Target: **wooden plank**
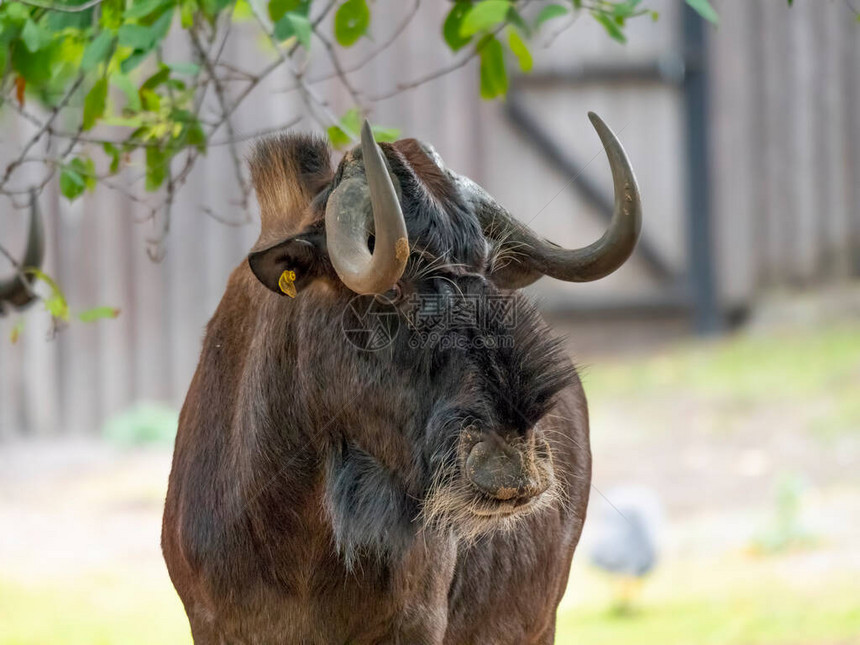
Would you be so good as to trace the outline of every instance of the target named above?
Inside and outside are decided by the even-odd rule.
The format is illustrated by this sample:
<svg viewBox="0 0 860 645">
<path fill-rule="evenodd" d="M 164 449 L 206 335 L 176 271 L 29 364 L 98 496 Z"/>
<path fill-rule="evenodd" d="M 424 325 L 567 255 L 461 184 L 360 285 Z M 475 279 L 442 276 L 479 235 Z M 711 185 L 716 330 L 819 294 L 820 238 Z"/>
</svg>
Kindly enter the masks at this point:
<svg viewBox="0 0 860 645">
<path fill-rule="evenodd" d="M 849 231 L 846 237 L 850 257 L 849 268 L 852 276 L 860 276 L 860 82 L 857 72 L 860 67 L 860 30 L 854 22 L 849 25 L 846 20 L 846 28 L 849 32 L 848 37 L 846 75 L 846 111 L 850 118 L 850 122 L 846 135 L 849 145 L 846 157 L 846 166 L 849 170 L 849 178 L 851 189 L 849 201 L 850 208 L 849 217 Z"/>
<path fill-rule="evenodd" d="M 759 89 L 762 78 L 755 73 L 761 57 L 755 46 L 761 40 L 751 16 L 757 3 L 722 2 L 718 8 L 721 23 L 720 29 L 709 32 L 712 132 L 710 144 L 713 156 L 711 170 L 713 185 L 711 193 L 713 202 L 714 253 L 721 302 L 731 305 L 748 302 L 755 292 L 759 268 L 757 256 L 758 247 L 756 229 L 763 213 L 754 211 L 758 174 L 762 171 L 757 116 L 761 99 Z"/>
<path fill-rule="evenodd" d="M 58 343 L 48 339 L 53 331 L 50 317 L 38 303 L 27 311 L 27 332 L 22 339 L 23 347 L 21 405 L 25 432 L 30 435 L 49 436 L 60 434 L 63 428 L 63 420 L 60 415 L 58 356 Z M 59 277 L 57 259 L 57 219 L 59 192 L 55 184 L 47 187 L 38 198 L 39 209 L 45 221 L 46 251 L 43 267 L 49 275 Z"/>
<path fill-rule="evenodd" d="M 837 279 L 848 274 L 849 258 L 848 251 L 850 172 L 846 159 L 851 138 L 844 135 L 850 131 L 847 96 L 851 86 L 843 83 L 845 75 L 846 53 L 850 52 L 850 43 L 843 26 L 857 27 L 847 20 L 844 8 L 829 4 L 823 12 L 820 37 L 823 59 L 818 72 L 822 78 L 820 96 L 822 113 L 814 125 L 814 130 L 820 133 L 822 156 L 818 180 L 822 202 L 819 207 L 824 220 L 821 224 L 820 279 Z"/>
<path fill-rule="evenodd" d="M 170 391 L 167 384 L 165 364 L 169 353 L 169 347 L 163 334 L 162 318 L 164 309 L 162 265 L 151 260 L 146 249 L 154 250 L 151 240 L 161 236 L 161 223 L 149 220 L 147 210 L 132 204 L 130 210 L 136 220 L 141 221 L 132 228 L 131 262 L 133 269 L 132 282 L 134 286 L 132 310 L 134 334 L 133 345 L 134 400 L 157 400 L 167 397 Z"/>
<path fill-rule="evenodd" d="M 793 83 L 794 56 L 789 35 L 787 11 L 784 6 L 762 2 L 762 23 L 769 35 L 764 41 L 765 46 L 762 82 L 765 94 L 762 109 L 767 116 L 764 120 L 765 170 L 763 178 L 766 194 L 763 215 L 767 221 L 762 249 L 762 281 L 769 286 L 779 286 L 787 284 L 790 279 L 791 241 L 794 237 L 796 203 L 794 197 L 794 167 L 792 158 L 793 150 L 791 125 L 794 121 L 794 95 L 792 91 Z"/>
<path fill-rule="evenodd" d="M 800 3 L 790 11 L 790 34 L 793 68 L 791 91 L 792 117 L 789 133 L 792 144 L 789 158 L 792 163 L 791 183 L 786 188 L 792 191 L 794 222 L 790 247 L 793 260 L 789 269 L 796 284 L 807 285 L 813 281 L 818 263 L 820 222 L 828 203 L 818 190 L 820 177 L 815 170 L 821 167 L 821 132 L 814 124 L 823 116 L 819 100 L 822 93 L 821 50 L 828 45 L 817 41 L 823 7 L 814 7 L 807 3 Z"/>
<path fill-rule="evenodd" d="M 98 428 L 97 401 L 101 391 L 98 352 L 98 331 L 93 326 L 74 321 L 58 335 L 56 341 L 60 352 L 63 405 L 63 430 L 75 434 L 91 434 Z M 59 202 L 59 216 L 57 234 L 60 241 L 56 276 L 60 281 L 74 312 L 86 308 L 98 299 L 97 276 L 94 248 L 98 225 L 95 218 L 89 215 L 96 203 L 92 196 L 86 195 L 70 204 L 64 199 Z"/>
<path fill-rule="evenodd" d="M 0 440 L 15 438 L 23 432 L 22 405 L 21 370 L 23 351 L 21 343 L 12 345 L 10 341 L 10 333 L 23 314 L 13 312 L 0 319 Z M 26 234 L 25 213 L 14 212 L 10 203 L 4 200 L 2 204 L 4 211 L 0 221 L 0 236 L 6 249 L 13 254 L 18 254 L 23 247 Z M 4 279 L 13 274 L 14 268 L 4 257 L 0 257 L 0 275 Z M 31 321 L 25 319 L 25 324 Z"/>
<path fill-rule="evenodd" d="M 133 225 L 126 207 L 126 199 L 122 194 L 107 190 L 100 200 L 100 209 L 92 214 L 98 221 L 96 256 L 99 285 L 97 305 L 113 307 L 120 309 L 120 317 L 95 323 L 99 337 L 99 367 L 102 378 L 98 404 L 98 421 L 96 429 L 101 428 L 106 420 L 125 409 L 131 401 L 133 386 L 129 367 L 132 363 L 129 341 L 133 336 L 131 300 L 134 292 L 130 287 L 130 229 Z"/>
</svg>

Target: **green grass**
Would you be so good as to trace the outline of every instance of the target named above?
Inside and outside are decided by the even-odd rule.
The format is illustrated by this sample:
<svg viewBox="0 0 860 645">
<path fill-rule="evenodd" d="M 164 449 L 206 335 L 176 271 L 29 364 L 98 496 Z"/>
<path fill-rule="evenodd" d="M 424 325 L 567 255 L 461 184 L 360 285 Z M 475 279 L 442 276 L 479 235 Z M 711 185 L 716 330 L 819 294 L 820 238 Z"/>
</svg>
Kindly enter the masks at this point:
<svg viewBox="0 0 860 645">
<path fill-rule="evenodd" d="M 581 556 L 575 560 L 567 595 L 563 601 L 558 616 L 557 645 L 860 645 L 860 600 L 855 572 L 838 567 L 839 555 L 809 550 L 766 557 L 731 551 L 716 555 L 664 562 L 644 584 L 634 612 L 626 616 L 611 612 L 612 588 L 606 576 L 589 567 Z"/>
<path fill-rule="evenodd" d="M 631 616 L 615 616 L 603 610 L 587 609 L 568 610 L 559 615 L 557 645 L 607 645 L 611 644 L 666 645 L 819 645 L 831 643 L 844 645 L 860 643 L 860 609 L 855 598 L 858 590 L 845 588 L 839 595 L 829 593 L 830 597 L 806 598 L 799 594 L 794 596 L 772 589 L 755 594 L 749 592 L 713 598 L 677 599 L 659 604 L 647 604 Z"/>
<path fill-rule="evenodd" d="M 36 585 L 0 579 L 0 645 L 181 645 L 191 643 L 190 632 L 182 606 L 165 573 L 163 578 L 144 580 L 110 574 L 91 576 L 73 581 L 41 581 Z"/>
<path fill-rule="evenodd" d="M 860 325 L 845 324 L 824 329 L 740 335 L 707 343 L 686 343 L 643 358 L 603 360 L 583 370 L 584 384 L 590 399 L 597 404 L 610 404 L 613 400 L 652 401 L 681 396 L 714 406 L 719 414 L 721 409 L 746 411 L 753 407 L 786 403 L 800 405 L 814 397 L 824 409 L 810 429 L 823 435 L 860 431 L 860 336 Z"/>
<path fill-rule="evenodd" d="M 656 355 L 638 359 L 619 359 L 603 362 L 585 371 L 591 388 L 597 395 L 639 394 L 680 387 L 699 393 L 746 399 L 756 399 L 817 393 L 834 387 L 841 388 L 860 381 L 860 325 L 846 325 L 823 330 L 746 335 L 741 335 L 709 343 L 681 344 Z"/>
<path fill-rule="evenodd" d="M 632 615 L 618 616 L 607 610 L 609 599 L 606 581 L 580 564 L 571 578 L 571 597 L 565 600 L 559 613 L 557 641 L 558 645 L 849 645 L 860 644 L 860 599 L 854 579 L 840 574 L 817 575 L 805 586 L 792 585 L 774 572 L 780 558 L 746 558 L 668 567 L 645 585 L 641 603 Z M 183 645 L 191 642 L 183 609 L 165 576 L 142 581 L 114 573 L 70 581 L 32 585 L 8 581 L 0 582 L 0 645 Z"/>
</svg>

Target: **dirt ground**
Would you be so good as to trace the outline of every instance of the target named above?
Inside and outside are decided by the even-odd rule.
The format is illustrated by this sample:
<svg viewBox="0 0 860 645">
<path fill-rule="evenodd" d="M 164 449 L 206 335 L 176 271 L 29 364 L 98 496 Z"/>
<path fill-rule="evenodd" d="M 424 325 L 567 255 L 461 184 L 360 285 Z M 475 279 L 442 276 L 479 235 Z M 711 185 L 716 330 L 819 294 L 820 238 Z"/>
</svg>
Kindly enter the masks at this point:
<svg viewBox="0 0 860 645">
<path fill-rule="evenodd" d="M 643 588 L 639 621 L 617 622 L 605 612 L 612 598 L 612 584 L 588 566 L 587 554 L 593 538 L 588 522 L 560 617 L 559 643 L 702 643 L 796 645 L 860 643 L 860 485 L 860 326 L 851 324 L 762 339 L 754 335 L 708 343 L 660 338 L 631 352 L 592 355 L 570 342 L 590 398 L 594 463 L 593 503 L 600 504 L 619 485 L 633 484 L 655 491 L 666 517 L 660 532 L 660 566 Z M 183 614 L 167 578 L 159 551 L 160 516 L 170 463 L 169 447 L 123 448 L 90 438 L 50 442 L 7 444 L 0 449 L 0 644 L 188 642 Z M 35 606 L 71 591 L 75 617 L 64 620 L 51 632 Z M 137 620 L 136 634 L 116 637 Z"/>
</svg>

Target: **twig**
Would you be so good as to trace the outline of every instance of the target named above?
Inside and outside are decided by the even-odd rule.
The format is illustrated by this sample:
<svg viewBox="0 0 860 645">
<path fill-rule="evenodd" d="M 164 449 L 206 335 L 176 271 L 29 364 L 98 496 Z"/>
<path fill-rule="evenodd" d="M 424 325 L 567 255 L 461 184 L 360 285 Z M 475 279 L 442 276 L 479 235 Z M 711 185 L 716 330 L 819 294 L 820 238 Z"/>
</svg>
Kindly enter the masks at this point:
<svg viewBox="0 0 860 645">
<path fill-rule="evenodd" d="M 343 70 L 343 74 L 350 74 L 360 70 L 379 55 L 393 45 L 395 41 L 399 38 L 414 18 L 422 0 L 415 0 L 412 8 L 401 22 L 387 39 L 362 59 L 350 67 Z M 305 81 L 308 85 L 314 85 L 335 78 L 340 74 L 337 70 L 310 78 Z M 299 89 L 298 83 L 279 91 L 284 93 L 291 92 Z"/>
<path fill-rule="evenodd" d="M 339 79 L 341 83 L 347 90 L 356 106 L 360 108 L 362 112 L 364 111 L 362 101 L 359 93 L 349 80 L 347 73 L 342 66 L 339 58 L 332 43 L 318 29 L 314 29 L 314 33 L 318 39 L 324 46 L 335 69 L 335 74 Z"/>
<path fill-rule="evenodd" d="M 50 131 L 51 125 L 59 113 L 68 103 L 74 93 L 83 81 L 83 74 L 79 74 L 77 78 L 58 105 L 53 108 L 50 116 L 33 137 L 31 137 L 20 154 L 19 159 L 12 162 L 7 166 L 5 173 L 0 183 L 0 192 L 4 188 L 15 169 L 20 165 L 20 159 L 24 158 L 45 133 Z"/>
<path fill-rule="evenodd" d="M 245 89 L 238 96 L 228 111 L 228 117 L 234 113 L 249 94 L 267 77 L 282 64 L 283 60 L 279 59 L 269 64 L 250 81 Z M 312 23 L 313 28 L 319 25 L 331 9 L 335 4 L 337 0 L 330 0 L 321 13 Z M 224 122 L 223 118 L 210 131 L 209 136 L 213 136 Z M 288 58 L 299 48 L 299 43 L 295 43 L 287 53 Z"/>
<path fill-rule="evenodd" d="M 22 4 L 51 11 L 54 11 L 68 13 L 76 13 L 88 10 L 100 4 L 105 0 L 89 0 L 83 4 L 79 5 L 62 5 L 43 3 L 32 0 L 16 0 Z"/>
<path fill-rule="evenodd" d="M 427 74 L 409 82 L 402 82 L 397 84 L 395 88 L 385 93 L 375 95 L 370 97 L 371 101 L 375 102 L 391 98 L 404 92 L 418 87 L 446 75 L 463 67 L 480 54 L 486 42 L 486 39 L 481 39 L 474 45 L 469 53 L 466 57 L 447 66 Z M 493 36 L 497 36 L 504 29 L 509 26 L 510 22 L 506 20 L 489 33 Z M 520 8 L 524 8 L 530 4 L 531 0 L 524 0 Z"/>
<path fill-rule="evenodd" d="M 190 30 L 192 42 L 209 74 L 215 90 L 217 100 L 220 106 L 222 115 L 226 120 L 226 124 L 229 139 L 235 139 L 235 133 L 232 120 L 227 114 L 228 110 L 223 87 L 205 51 L 200 43 L 195 30 Z M 246 180 L 242 170 L 242 162 L 236 148 L 235 142 L 231 142 L 228 146 L 233 163 L 235 176 L 243 196 L 243 202 L 246 206 L 251 191 L 250 186 Z"/>
<path fill-rule="evenodd" d="M 324 127 L 339 123 L 337 117 L 330 112 L 325 101 L 319 97 L 313 89 L 304 82 L 301 73 L 291 68 L 289 64 L 290 56 L 295 50 L 295 45 L 288 54 L 284 54 L 267 21 L 254 2 L 249 2 L 253 15 L 280 59 L 280 63 L 284 64 L 299 84 L 299 88 L 305 103 L 312 115 L 315 115 L 314 104 L 323 115 L 324 119 L 317 118 L 318 122 Z"/>
</svg>

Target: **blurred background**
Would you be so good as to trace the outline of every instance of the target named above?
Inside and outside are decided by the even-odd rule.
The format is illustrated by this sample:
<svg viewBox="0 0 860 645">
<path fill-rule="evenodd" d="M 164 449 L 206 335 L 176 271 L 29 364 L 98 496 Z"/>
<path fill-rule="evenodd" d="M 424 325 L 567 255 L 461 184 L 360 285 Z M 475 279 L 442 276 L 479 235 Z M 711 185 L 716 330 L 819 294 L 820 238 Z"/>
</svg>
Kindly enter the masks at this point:
<svg viewBox="0 0 860 645">
<path fill-rule="evenodd" d="M 417 5 L 419 13 L 378 61 L 350 75 L 353 85 L 374 98 L 371 119 L 432 143 L 450 167 L 475 179 L 523 221 L 564 247 L 587 245 L 602 233 L 611 210 L 611 183 L 605 157 L 585 113 L 596 110 L 619 135 L 640 178 L 646 224 L 634 259 L 606 280 L 581 285 L 542 280 L 532 291 L 579 365 L 591 409 L 594 474 L 591 508 L 559 619 L 558 643 L 829 645 L 860 643 L 860 113 L 860 28 L 852 2 L 713 2 L 721 23 L 711 27 L 679 0 L 653 0 L 660 20 L 631 20 L 625 46 L 611 41 L 596 22 L 572 18 L 535 49 L 535 71 L 514 78 L 503 102 L 481 102 L 475 62 L 385 99 L 390 92 L 452 62 L 437 34 L 447 3 L 404 3 L 372 23 L 377 40 L 395 32 Z M 118 319 L 71 326 L 50 339 L 48 317 L 33 308 L 18 343 L 8 342 L 15 318 L 0 320 L 0 645 L 189 643 L 188 624 L 160 557 L 159 530 L 176 418 L 196 363 L 205 323 L 215 310 L 230 271 L 242 260 L 258 234 L 258 221 L 233 204 L 238 191 L 227 149 L 213 147 L 191 175 L 175 206 L 168 236 L 158 242 L 160 263 L 149 258 L 160 223 L 144 222 L 140 205 L 113 191 L 100 191 L 68 204 L 50 184 L 38 200 L 48 229 L 47 271 L 61 282 L 70 302 L 120 308 Z M 653 560 L 644 576 L 608 573 L 595 555 L 607 537 L 606 517 L 641 513 Z M 274 74 L 237 116 L 240 132 L 267 126 L 304 111 L 288 76 Z M 32 134 L 32 127 L 8 112 L 2 116 L 4 161 Z M 240 30 L 227 44 L 235 58 L 252 66 L 267 54 Z M 13 250 L 24 247 L 26 217 L 0 218 L 2 242 Z M 323 81 L 316 86 L 337 115 L 352 106 L 343 84 Z M 332 70 L 322 56 L 310 68 L 323 77 Z M 13 269 L 0 257 L 0 276 Z M 347 53 L 362 58 L 362 43 Z"/>
</svg>

